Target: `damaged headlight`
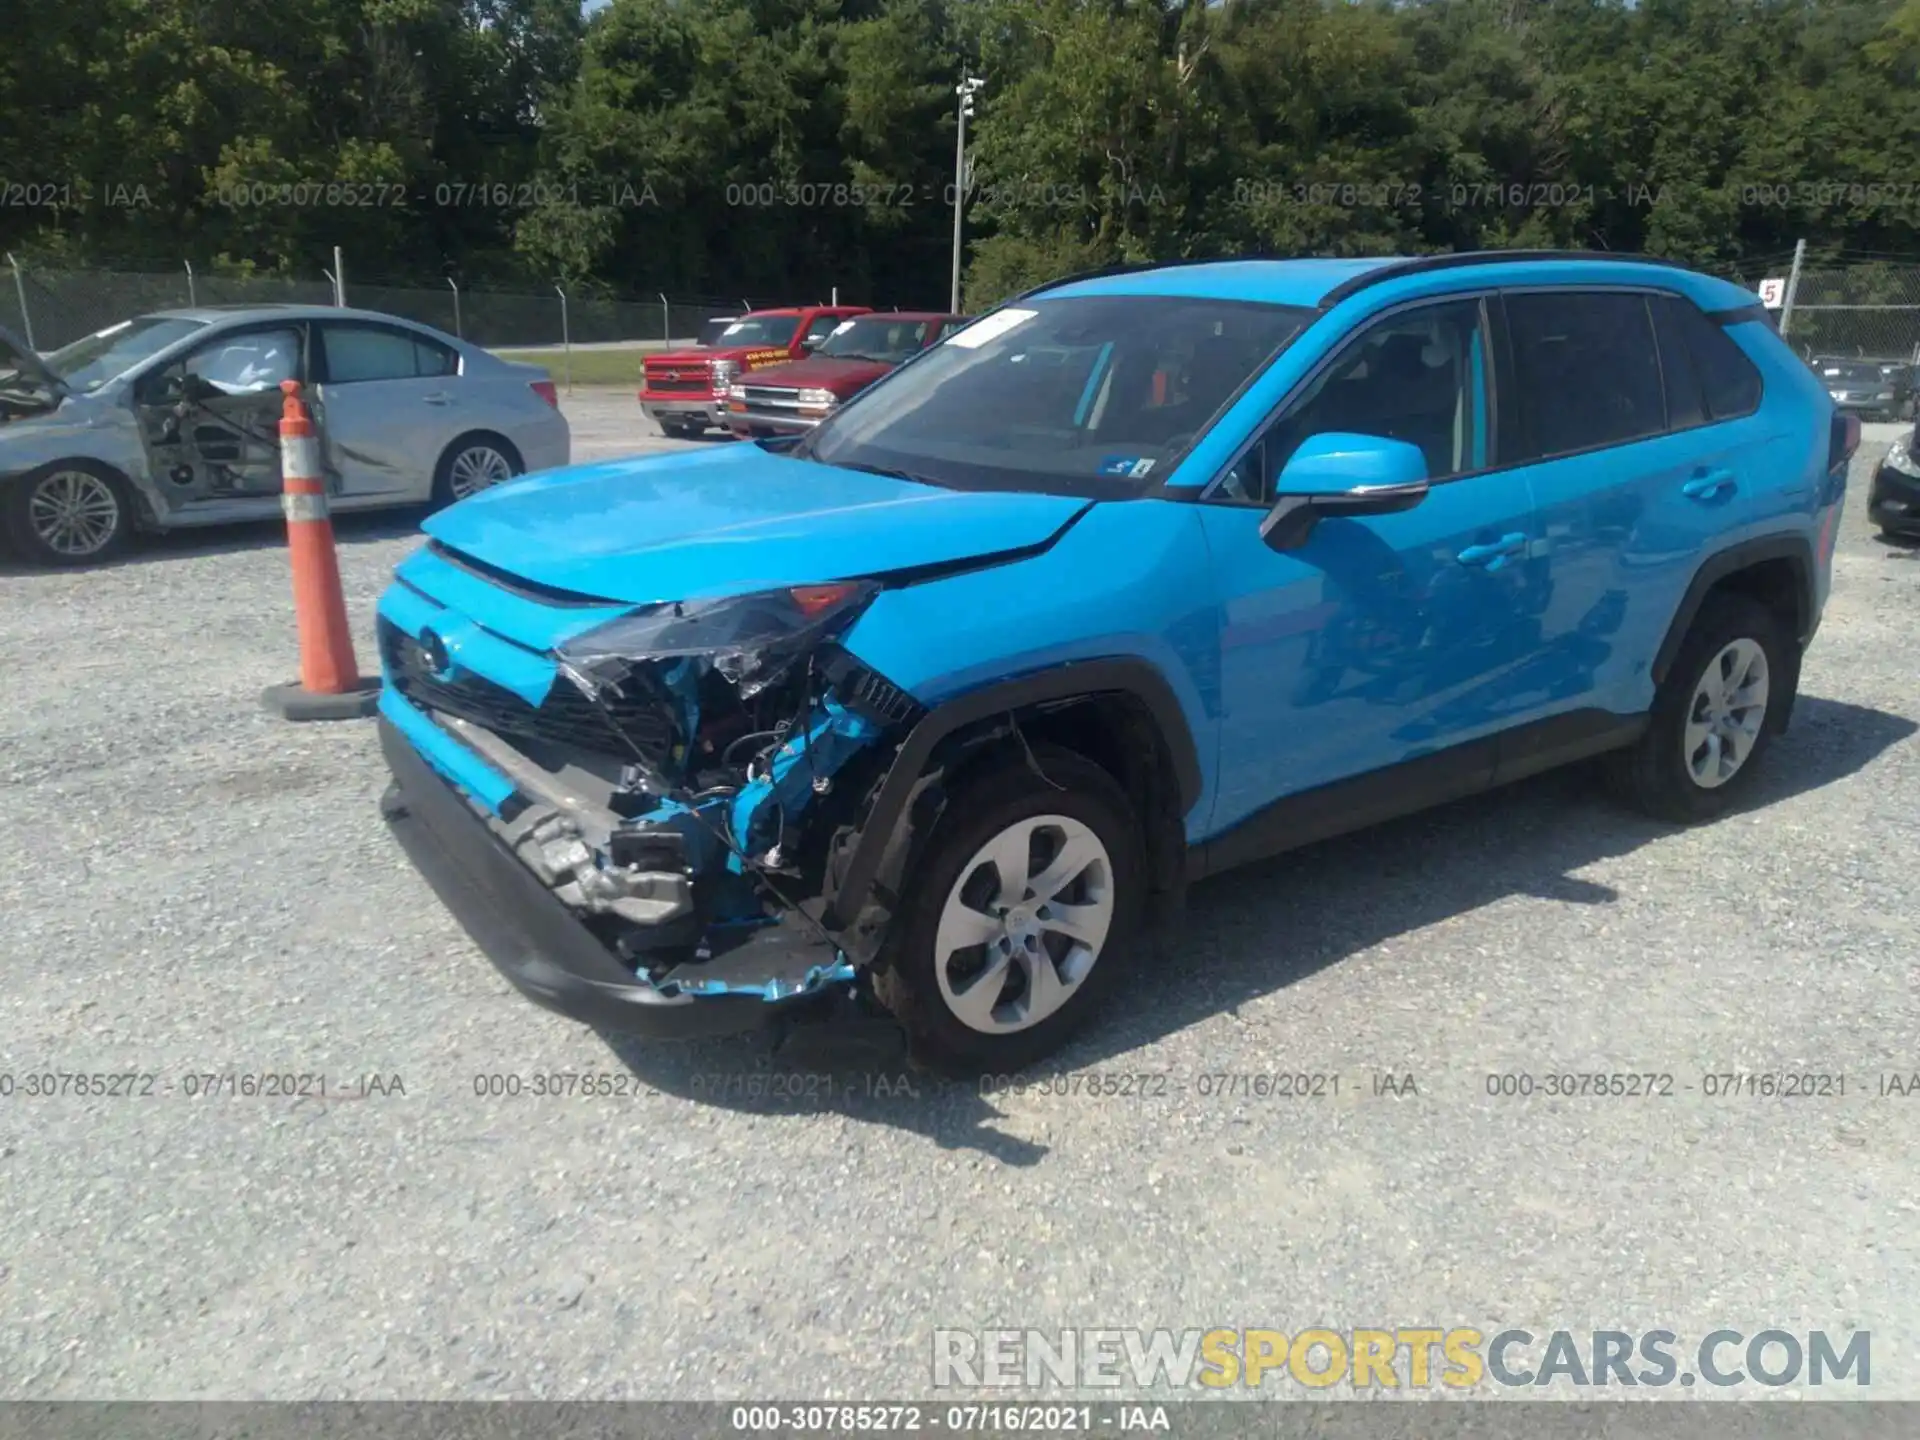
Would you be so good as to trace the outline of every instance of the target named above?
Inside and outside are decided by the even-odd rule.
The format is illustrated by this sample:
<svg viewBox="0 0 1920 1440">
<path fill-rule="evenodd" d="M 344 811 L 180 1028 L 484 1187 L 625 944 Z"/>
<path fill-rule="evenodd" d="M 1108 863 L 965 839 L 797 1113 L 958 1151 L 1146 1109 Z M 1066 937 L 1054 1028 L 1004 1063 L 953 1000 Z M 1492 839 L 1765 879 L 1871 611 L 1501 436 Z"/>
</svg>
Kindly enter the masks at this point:
<svg viewBox="0 0 1920 1440">
<path fill-rule="evenodd" d="M 821 640 L 845 626 L 880 587 L 868 580 L 791 587 L 716 600 L 670 602 L 609 622 L 562 645 L 555 651 L 562 672 L 590 697 L 623 679 L 628 667 L 638 662 L 695 658 L 707 661 L 747 699 L 774 683 Z"/>
</svg>

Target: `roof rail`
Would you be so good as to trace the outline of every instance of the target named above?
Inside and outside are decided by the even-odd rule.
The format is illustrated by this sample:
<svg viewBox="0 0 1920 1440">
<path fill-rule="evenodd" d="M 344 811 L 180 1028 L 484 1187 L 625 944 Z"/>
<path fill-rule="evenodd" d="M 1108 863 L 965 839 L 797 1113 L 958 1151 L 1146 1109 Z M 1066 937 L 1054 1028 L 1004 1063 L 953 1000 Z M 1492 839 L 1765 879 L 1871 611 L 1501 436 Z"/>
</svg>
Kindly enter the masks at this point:
<svg viewBox="0 0 1920 1440">
<path fill-rule="evenodd" d="M 1403 276 L 1487 264 L 1550 261 L 1612 262 L 1651 265 L 1665 268 L 1686 269 L 1679 262 L 1659 257 L 1637 254 L 1563 250 L 1520 250 L 1514 249 L 1447 253 L 1419 256 L 1385 264 L 1342 282 L 1322 297 L 1318 308 L 1325 311 L 1370 286 Z"/>
<path fill-rule="evenodd" d="M 1325 258 L 1275 254 L 1263 252 L 1248 252 L 1123 263 L 1076 273 L 1049 280 L 1011 297 L 1006 303 L 1022 300 L 1049 290 L 1084 281 L 1119 275 L 1186 266 L 1253 261 L 1283 261 L 1307 258 Z"/>
<path fill-rule="evenodd" d="M 1660 257 L 1629 253 L 1562 250 L 1521 250 L 1517 249 L 1441 253 L 1392 259 L 1336 285 L 1318 303 L 1324 311 L 1366 287 L 1402 276 L 1484 264 L 1548 261 L 1618 262 L 1686 269 L 1680 262 Z M 1251 261 L 1282 262 L 1305 259 L 1365 259 L 1382 257 L 1308 256 L 1252 252 L 1117 264 L 1051 279 L 1001 302 L 1012 303 L 1066 285 L 1099 278 L 1183 266 Z"/>
</svg>

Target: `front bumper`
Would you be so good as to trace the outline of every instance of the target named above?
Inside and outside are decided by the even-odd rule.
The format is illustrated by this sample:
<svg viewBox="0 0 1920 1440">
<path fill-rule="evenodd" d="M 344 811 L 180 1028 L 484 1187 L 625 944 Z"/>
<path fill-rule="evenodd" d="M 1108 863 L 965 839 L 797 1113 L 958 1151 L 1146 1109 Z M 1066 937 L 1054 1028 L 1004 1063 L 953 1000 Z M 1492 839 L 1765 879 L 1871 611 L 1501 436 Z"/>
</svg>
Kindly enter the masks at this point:
<svg viewBox="0 0 1920 1440">
<path fill-rule="evenodd" d="M 759 438 L 770 436 L 804 434 L 819 425 L 822 416 L 803 416 L 790 411 L 754 408 L 738 411 L 729 408 L 722 412 L 722 424 L 737 436 Z"/>
<path fill-rule="evenodd" d="M 1869 491 L 1867 508 L 1870 521 L 1885 529 L 1920 534 L 1920 478 L 1907 475 L 1883 463 L 1876 470 Z"/>
<path fill-rule="evenodd" d="M 775 1000 L 739 993 L 700 994 L 656 988 L 630 970 L 489 831 L 484 821 L 384 715 L 378 722 L 383 752 L 393 780 L 382 800 L 383 815 L 407 855 L 450 912 L 510 982 L 534 1003 L 598 1029 L 663 1038 L 691 1038 L 748 1031 L 784 1020 L 826 992 L 809 983 L 804 992 Z M 805 977 L 810 956 L 765 956 L 774 968 Z M 748 947 L 764 953 L 773 947 Z"/>
<path fill-rule="evenodd" d="M 643 412 L 650 418 L 657 420 L 663 417 L 685 418 L 696 417 L 711 425 L 724 425 L 722 402 L 712 397 L 653 398 L 642 392 L 639 401 Z"/>
</svg>

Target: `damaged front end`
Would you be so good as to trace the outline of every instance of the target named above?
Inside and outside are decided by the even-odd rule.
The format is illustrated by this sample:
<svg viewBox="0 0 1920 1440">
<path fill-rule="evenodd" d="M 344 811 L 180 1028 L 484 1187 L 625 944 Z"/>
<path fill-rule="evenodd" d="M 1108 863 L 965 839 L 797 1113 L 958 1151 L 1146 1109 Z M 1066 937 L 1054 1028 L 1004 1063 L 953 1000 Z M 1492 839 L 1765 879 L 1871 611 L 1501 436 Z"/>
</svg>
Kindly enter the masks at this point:
<svg viewBox="0 0 1920 1440">
<path fill-rule="evenodd" d="M 382 607 L 381 646 L 390 692 L 383 706 L 395 722 L 409 709 L 454 743 L 501 783 L 479 808 L 493 837 L 606 951 L 633 983 L 666 1000 L 733 998 L 782 1001 L 846 985 L 873 955 L 828 927 L 836 855 L 844 853 L 919 706 L 835 643 L 879 589 L 872 581 L 785 588 L 717 600 L 661 604 L 619 616 L 550 647 L 551 682 L 537 699 L 525 685 L 518 693 L 465 667 L 432 627 Z"/>
</svg>

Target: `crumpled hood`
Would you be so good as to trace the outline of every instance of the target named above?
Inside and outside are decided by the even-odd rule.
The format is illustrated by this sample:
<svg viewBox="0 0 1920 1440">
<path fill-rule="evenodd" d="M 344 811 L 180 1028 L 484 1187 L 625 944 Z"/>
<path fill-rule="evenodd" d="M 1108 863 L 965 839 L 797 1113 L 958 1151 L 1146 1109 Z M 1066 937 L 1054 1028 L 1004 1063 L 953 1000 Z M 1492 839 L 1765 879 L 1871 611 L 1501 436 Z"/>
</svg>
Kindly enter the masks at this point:
<svg viewBox="0 0 1920 1440">
<path fill-rule="evenodd" d="M 0 383 L 16 389 L 23 384 L 41 388 L 57 397 L 66 394 L 66 386 L 40 359 L 37 354 L 10 330 L 0 325 Z"/>
<path fill-rule="evenodd" d="M 954 491 L 777 455 L 745 442 L 702 451 L 614 460 L 535 474 L 482 492 L 427 519 L 424 530 L 447 547 L 536 584 L 632 604 L 713 597 L 964 561 L 1042 544 L 1090 505 L 1085 499 L 1032 493 Z"/>
</svg>

